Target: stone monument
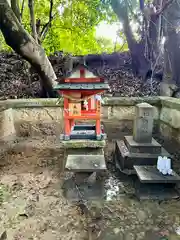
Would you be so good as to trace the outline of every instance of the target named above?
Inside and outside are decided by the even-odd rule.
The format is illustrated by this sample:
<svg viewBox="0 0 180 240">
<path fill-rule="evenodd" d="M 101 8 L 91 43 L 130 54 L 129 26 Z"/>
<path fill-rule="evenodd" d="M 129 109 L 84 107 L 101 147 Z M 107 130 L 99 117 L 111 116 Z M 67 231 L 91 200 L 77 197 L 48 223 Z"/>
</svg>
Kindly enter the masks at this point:
<svg viewBox="0 0 180 240">
<path fill-rule="evenodd" d="M 152 137 L 153 128 L 154 112 L 154 107 L 149 104 L 145 103 L 136 104 L 135 115 L 133 130 L 133 136 L 125 136 L 122 141 L 117 141 L 114 155 L 117 167 L 123 172 L 127 174 L 136 174 L 138 178 L 135 182 L 135 193 L 138 198 L 142 200 L 145 199 L 154 199 L 162 200 L 176 198 L 178 197 L 177 191 L 175 189 L 176 184 L 180 182 L 180 176 L 173 171 L 173 175 L 164 175 L 160 173 L 157 169 L 157 162 L 158 156 L 165 156 L 170 157 L 169 153 Z"/>
<path fill-rule="evenodd" d="M 122 171 L 128 174 L 134 173 L 134 165 L 156 165 L 158 156 L 165 156 L 170 157 L 169 153 L 152 137 L 154 118 L 154 107 L 147 103 L 141 103 L 136 105 L 135 110 L 135 116 L 133 130 L 133 136 L 124 136 L 124 140 L 116 141 L 115 153 L 114 155 L 117 167 Z"/>
</svg>

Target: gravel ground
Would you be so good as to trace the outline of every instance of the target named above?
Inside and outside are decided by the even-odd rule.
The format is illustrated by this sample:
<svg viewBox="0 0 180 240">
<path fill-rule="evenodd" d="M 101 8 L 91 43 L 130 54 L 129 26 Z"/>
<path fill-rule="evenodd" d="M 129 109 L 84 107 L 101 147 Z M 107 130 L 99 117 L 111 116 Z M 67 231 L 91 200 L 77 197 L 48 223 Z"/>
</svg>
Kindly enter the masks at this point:
<svg viewBox="0 0 180 240">
<path fill-rule="evenodd" d="M 42 240 L 47 240 L 52 239 L 58 240 L 62 239 L 77 240 L 93 240 L 97 239 L 108 240 L 159 240 L 161 239 L 176 240 L 180 239 L 180 237 L 177 233 L 180 222 L 180 209 L 178 200 L 166 201 L 139 201 L 133 196 L 132 179 L 128 181 L 121 178 L 117 171 L 113 169 L 112 159 L 113 143 L 112 139 L 115 138 L 121 139 L 124 134 L 130 134 L 131 128 L 123 133 L 115 123 L 106 126 L 107 134 L 111 133 L 106 150 L 105 154 L 109 169 L 108 175 L 106 181 L 107 190 L 119 186 L 119 190 L 115 198 L 110 201 L 93 201 L 87 203 L 88 213 L 82 214 L 78 206 L 69 202 L 64 198 L 61 187 L 63 182 L 64 175 L 59 170 L 59 162 L 63 157 L 63 152 L 57 156 L 44 149 L 36 150 L 26 147 L 26 151 L 22 151 L 16 152 L 12 151 L 7 154 L 5 158 L 5 164 L 1 163 L 0 181 L 0 239 L 17 240 L 37 239 Z M 167 150 L 173 153 L 177 145 L 162 140 L 164 146 L 168 146 Z M 44 140 L 39 142 L 40 145 L 46 146 L 50 143 Z M 180 154 L 177 150 L 174 156 L 175 160 L 179 159 Z M 5 238 L 6 233 L 8 238 Z"/>
</svg>

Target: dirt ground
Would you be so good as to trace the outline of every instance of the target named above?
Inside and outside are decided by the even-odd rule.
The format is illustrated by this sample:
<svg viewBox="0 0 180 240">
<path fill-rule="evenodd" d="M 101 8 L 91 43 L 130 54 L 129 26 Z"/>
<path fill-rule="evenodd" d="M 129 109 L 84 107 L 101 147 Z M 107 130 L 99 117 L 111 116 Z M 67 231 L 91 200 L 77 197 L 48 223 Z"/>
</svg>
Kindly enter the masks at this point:
<svg viewBox="0 0 180 240">
<path fill-rule="evenodd" d="M 180 213 L 179 200 L 165 201 L 138 201 L 133 195 L 133 190 L 127 186 L 129 183 L 123 181 L 120 176 L 113 168 L 112 160 L 113 138 L 120 138 L 125 132 L 118 136 L 118 126 L 113 129 L 109 130 L 109 138 L 106 150 L 106 159 L 109 171 L 106 181 L 107 188 L 114 188 L 118 186 L 118 195 L 110 201 L 95 201 L 87 203 L 88 207 L 89 213 L 83 215 L 78 206 L 67 201 L 63 195 L 62 186 L 64 175 L 60 171 L 59 166 L 59 162 L 63 157 L 63 153 L 58 155 L 54 155 L 49 151 L 37 149 L 32 151 L 20 152 L 14 152 L 12 151 L 5 156 L 5 164 L 1 163 L 0 180 L 0 240 L 8 239 L 9 240 L 62 240 L 93 240 L 97 239 L 108 240 L 156 240 L 160 239 L 176 240 L 180 239 L 179 231 L 180 221 Z"/>
</svg>

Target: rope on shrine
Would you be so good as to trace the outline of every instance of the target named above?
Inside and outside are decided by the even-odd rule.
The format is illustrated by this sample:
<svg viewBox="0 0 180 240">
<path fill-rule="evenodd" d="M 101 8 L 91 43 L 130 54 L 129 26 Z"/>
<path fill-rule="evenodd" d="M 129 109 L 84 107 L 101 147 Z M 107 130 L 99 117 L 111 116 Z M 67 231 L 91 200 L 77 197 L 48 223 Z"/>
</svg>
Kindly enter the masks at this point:
<svg viewBox="0 0 180 240">
<path fill-rule="evenodd" d="M 78 102 L 82 102 L 86 100 L 89 100 L 92 96 L 93 98 L 94 94 L 87 97 L 79 98 L 75 98 L 65 94 L 63 94 L 63 97 L 64 97 L 73 101 Z M 62 98 L 62 97 L 60 98 L 59 98 L 56 104 L 56 105 L 59 104 Z"/>
</svg>

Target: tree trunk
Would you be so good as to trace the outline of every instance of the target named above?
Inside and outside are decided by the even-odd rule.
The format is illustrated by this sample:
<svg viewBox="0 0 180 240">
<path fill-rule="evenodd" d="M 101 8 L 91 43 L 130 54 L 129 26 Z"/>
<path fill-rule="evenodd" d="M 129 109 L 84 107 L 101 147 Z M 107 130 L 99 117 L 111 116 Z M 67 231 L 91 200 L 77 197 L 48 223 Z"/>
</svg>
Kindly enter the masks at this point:
<svg viewBox="0 0 180 240">
<path fill-rule="evenodd" d="M 174 0 L 165 12 L 165 17 L 167 20 L 164 25 L 164 32 L 166 40 L 165 41 L 165 51 L 164 72 L 164 76 L 163 81 L 161 85 L 161 95 L 168 96 L 175 96 L 174 92 L 176 92 L 180 87 L 180 69 L 179 65 L 180 59 L 180 33 L 179 29 L 180 19 L 180 3 L 178 3 L 178 0 Z"/>
<path fill-rule="evenodd" d="M 4 36 L 6 42 L 15 52 L 19 54 L 33 66 L 36 70 L 40 76 L 44 87 L 48 93 L 49 97 L 54 97 L 55 95 L 53 89 L 53 87 L 56 83 L 56 76 L 53 69 L 51 64 L 46 55 L 45 52 L 41 46 L 37 44 L 33 38 L 26 32 L 16 17 L 14 13 L 8 3 L 7 0 L 0 0 L 0 29 L 2 32 Z"/>
<path fill-rule="evenodd" d="M 126 37 L 131 56 L 132 60 L 132 69 L 134 74 L 143 77 L 144 79 L 147 73 L 150 69 L 151 68 L 150 63 L 146 58 L 144 52 L 145 54 L 145 43 L 146 42 L 142 41 L 139 43 L 138 44 L 134 37 L 130 26 L 128 14 L 127 2 L 125 1 L 121 2 L 118 0 L 111 0 L 111 5 L 113 10 L 119 19 L 123 24 L 123 30 Z"/>
</svg>

